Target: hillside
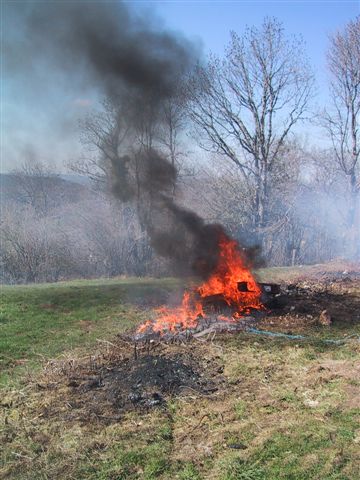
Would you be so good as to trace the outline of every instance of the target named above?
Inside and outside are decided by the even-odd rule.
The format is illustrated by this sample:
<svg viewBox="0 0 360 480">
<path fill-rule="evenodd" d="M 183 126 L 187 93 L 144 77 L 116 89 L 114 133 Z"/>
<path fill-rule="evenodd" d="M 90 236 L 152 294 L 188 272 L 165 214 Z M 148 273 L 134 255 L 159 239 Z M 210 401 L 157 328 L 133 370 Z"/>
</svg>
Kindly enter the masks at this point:
<svg viewBox="0 0 360 480">
<path fill-rule="evenodd" d="M 59 204 L 66 199 L 70 203 L 77 202 L 88 189 L 89 182 L 81 176 L 73 175 L 57 175 L 46 177 L 35 177 L 24 179 L 14 174 L 6 174 L 2 173 L 0 176 L 1 191 L 0 200 L 3 204 L 13 202 L 23 204 L 28 203 L 32 194 L 46 194 L 50 199 L 51 203 L 55 204 Z"/>
</svg>

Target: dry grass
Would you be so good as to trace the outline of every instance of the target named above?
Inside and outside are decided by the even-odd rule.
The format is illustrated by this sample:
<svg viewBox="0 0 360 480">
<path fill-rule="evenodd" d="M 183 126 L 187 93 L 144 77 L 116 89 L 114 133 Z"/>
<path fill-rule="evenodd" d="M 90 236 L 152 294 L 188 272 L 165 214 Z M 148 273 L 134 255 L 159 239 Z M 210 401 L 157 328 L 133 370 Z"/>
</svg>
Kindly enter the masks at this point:
<svg viewBox="0 0 360 480">
<path fill-rule="evenodd" d="M 360 348 L 358 342 L 350 341 L 341 348 L 343 360 L 333 359 L 340 354 L 337 347 L 320 351 L 314 346 L 290 345 L 272 341 L 255 341 L 249 337 L 222 337 L 213 342 L 196 342 L 182 346 L 172 345 L 152 354 L 173 355 L 190 348 L 201 363 L 216 360 L 227 382 L 216 392 L 207 396 L 190 391 L 176 397 L 169 397 L 167 407 L 147 411 L 135 409 L 121 413 L 117 419 L 104 403 L 101 416 L 91 414 L 86 405 L 76 410 L 72 390 L 67 381 L 74 371 L 83 370 L 88 360 L 70 359 L 54 362 L 37 378 L 29 379 L 24 390 L 8 391 L 1 401 L 5 411 L 2 428 L 2 444 L 6 445 L 4 477 L 17 479 L 54 478 L 114 479 L 119 478 L 204 478 L 213 479 L 252 478 L 286 479 L 291 478 L 356 479 L 360 468 L 359 444 Z M 98 351 L 97 363 L 114 361 L 126 352 Z"/>
</svg>

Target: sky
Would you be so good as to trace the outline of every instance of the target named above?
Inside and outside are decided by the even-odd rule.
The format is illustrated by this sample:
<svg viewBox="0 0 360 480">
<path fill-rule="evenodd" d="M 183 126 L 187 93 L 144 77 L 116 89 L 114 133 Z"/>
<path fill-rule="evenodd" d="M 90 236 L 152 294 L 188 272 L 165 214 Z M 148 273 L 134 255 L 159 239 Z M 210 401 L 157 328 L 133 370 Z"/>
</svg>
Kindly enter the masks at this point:
<svg viewBox="0 0 360 480">
<path fill-rule="evenodd" d="M 28 157 L 37 158 L 59 168 L 83 154 L 83 148 L 80 142 L 79 120 L 96 108 L 101 95 L 95 88 L 78 75 L 76 65 L 62 69 L 41 60 L 41 51 L 37 52 L 36 61 L 21 59 L 16 48 L 28 41 L 24 32 L 24 22 L 30 2 L 1 0 L 1 54 L 5 53 L 5 60 L 1 66 L 1 172 L 8 172 L 17 167 Z M 246 26 L 260 25 L 266 16 L 275 17 L 282 21 L 287 35 L 301 35 L 306 43 L 308 57 L 316 75 L 317 87 L 316 104 L 323 106 L 327 100 L 327 89 L 326 52 L 329 35 L 340 29 L 350 20 L 360 13 L 360 1 L 309 1 L 183 1 L 130 1 L 131 8 L 143 14 L 150 13 L 159 17 L 160 26 L 180 33 L 201 46 L 205 55 L 211 52 L 221 55 L 229 39 L 229 33 L 232 29 L 241 35 Z M 322 144 L 322 132 L 312 127 L 310 143 Z M 15 14 L 11 7 L 15 2 L 20 5 Z M 83 1 L 84 9 L 91 2 Z"/>
</svg>

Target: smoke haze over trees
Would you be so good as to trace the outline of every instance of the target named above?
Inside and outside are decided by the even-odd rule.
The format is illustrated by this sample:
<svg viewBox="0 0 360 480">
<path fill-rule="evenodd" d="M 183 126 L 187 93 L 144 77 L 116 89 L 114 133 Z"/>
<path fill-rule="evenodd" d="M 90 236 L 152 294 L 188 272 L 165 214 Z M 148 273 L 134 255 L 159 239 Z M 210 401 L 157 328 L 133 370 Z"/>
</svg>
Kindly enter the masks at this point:
<svg viewBox="0 0 360 480">
<path fill-rule="evenodd" d="M 145 22 L 122 3 L 89 4 L 85 10 L 81 2 L 42 4 L 29 9 L 26 26 L 30 47 L 62 68 L 77 68 L 86 83 L 96 86 L 104 95 L 103 108 L 90 112 L 82 121 L 83 158 L 71 161 L 71 171 L 89 177 L 89 182 L 81 185 L 68 182 L 35 158 L 31 158 L 9 176 L 2 201 L 4 208 L 1 236 L 1 254 L 2 280 L 8 282 L 48 281 L 71 277 L 128 274 L 133 275 L 194 274 L 207 277 L 216 263 L 218 239 L 224 229 L 246 247 L 262 246 L 262 256 L 269 265 L 282 265 L 328 261 L 340 256 L 356 259 L 359 254 L 359 116 L 360 62 L 352 61 L 359 56 L 359 18 L 331 38 L 329 44 L 329 66 L 332 76 L 333 109 L 327 108 L 322 121 L 331 137 L 333 148 L 312 148 L 297 137 L 294 127 L 301 121 L 310 124 L 314 79 L 306 58 L 306 46 L 289 36 L 277 19 L 266 19 L 260 28 L 248 28 L 242 37 L 233 32 L 224 57 L 203 58 L 197 47 L 180 35 L 156 28 L 156 22 Z M 190 136 L 200 146 L 188 153 Z M 33 51 L 21 52 L 26 65 Z"/>
</svg>

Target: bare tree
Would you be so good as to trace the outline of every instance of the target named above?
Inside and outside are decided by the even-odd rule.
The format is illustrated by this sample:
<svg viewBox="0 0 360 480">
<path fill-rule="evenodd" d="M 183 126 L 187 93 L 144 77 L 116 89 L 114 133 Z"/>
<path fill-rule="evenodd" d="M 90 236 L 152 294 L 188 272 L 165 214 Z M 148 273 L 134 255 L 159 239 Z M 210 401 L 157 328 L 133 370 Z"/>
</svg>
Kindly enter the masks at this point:
<svg viewBox="0 0 360 480">
<path fill-rule="evenodd" d="M 165 100 L 160 104 L 157 100 L 150 97 L 142 102 L 137 98 L 104 98 L 101 111 L 93 112 L 85 118 L 81 125 L 81 140 L 86 148 L 83 158 L 69 164 L 71 170 L 87 176 L 99 185 L 107 187 L 111 184 L 111 164 L 118 163 L 127 156 L 132 156 L 132 174 L 136 177 L 141 175 L 141 163 L 140 158 L 143 151 L 149 151 L 154 148 L 160 150 L 171 160 L 172 164 L 178 166 L 181 154 L 179 137 L 185 126 L 184 101 L 177 94 L 173 97 Z M 132 103 L 140 105 L 135 115 Z"/>
<path fill-rule="evenodd" d="M 134 207 L 122 203 L 117 200 L 107 196 L 101 196 L 97 194 L 90 202 L 78 207 L 76 214 L 74 233 L 76 237 L 82 237 L 82 241 L 88 253 L 88 260 L 95 268 L 98 275 L 104 274 L 111 276 L 123 274 L 132 274 L 141 275 L 146 273 L 151 259 L 151 254 L 149 242 L 145 234 L 141 231 Z"/>
<path fill-rule="evenodd" d="M 275 19 L 265 19 L 261 28 L 248 28 L 242 38 L 232 31 L 224 60 L 212 56 L 205 67 L 198 67 L 196 74 L 191 81 L 189 109 L 190 116 L 197 128 L 200 145 L 206 150 L 218 153 L 230 159 L 240 171 L 248 187 L 248 195 L 253 197 L 254 209 L 253 228 L 263 229 L 268 221 L 269 177 L 283 146 L 296 123 L 305 118 L 313 86 L 313 78 L 304 55 L 304 45 L 299 39 L 287 40 L 282 25 Z M 205 132 L 205 141 L 202 140 Z"/>
<path fill-rule="evenodd" d="M 30 151 L 29 156 L 18 169 L 13 170 L 12 175 L 15 179 L 16 183 L 16 189 L 17 199 L 24 203 L 32 206 L 39 215 L 46 215 L 50 208 L 54 207 L 55 195 L 55 191 L 57 187 L 57 179 L 58 175 L 47 165 L 34 157 Z"/>
<path fill-rule="evenodd" d="M 111 164 L 122 156 L 126 150 L 132 139 L 130 129 L 126 119 L 126 109 L 114 99 L 104 99 L 102 105 L 101 111 L 93 112 L 84 119 L 81 124 L 81 141 L 86 148 L 86 151 L 82 159 L 69 163 L 69 168 L 76 173 L 87 176 L 99 187 L 106 190 L 110 186 L 111 168 Z"/>
<path fill-rule="evenodd" d="M 20 282 L 57 281 L 62 276 L 71 274 L 73 258 L 69 243 L 69 239 L 56 218 L 39 216 L 35 209 L 30 205 L 25 208 L 15 204 L 3 209 L 0 237 L 0 250 L 1 276 L 5 281 Z"/>
<path fill-rule="evenodd" d="M 343 172 L 349 180 L 351 203 L 348 219 L 348 227 L 355 231 L 360 229 L 359 221 L 360 162 L 360 54 L 360 16 L 348 23 L 343 31 L 338 32 L 331 37 L 328 53 L 328 64 L 331 75 L 330 91 L 332 104 L 330 109 L 324 113 L 324 123 L 332 142 L 337 162 Z M 359 233 L 357 233 L 357 240 L 359 243 Z"/>
<path fill-rule="evenodd" d="M 184 82 L 179 86 L 175 95 L 171 98 L 166 99 L 162 104 L 161 108 L 160 121 L 157 143 L 162 152 L 170 162 L 177 170 L 178 174 L 177 179 L 194 175 L 190 168 L 185 165 L 184 158 L 190 153 L 184 149 L 184 144 L 183 140 L 186 133 L 187 133 L 188 121 L 186 109 L 187 95 L 183 88 Z M 176 186 L 174 183 L 173 188 L 173 194 L 175 194 Z"/>
</svg>

